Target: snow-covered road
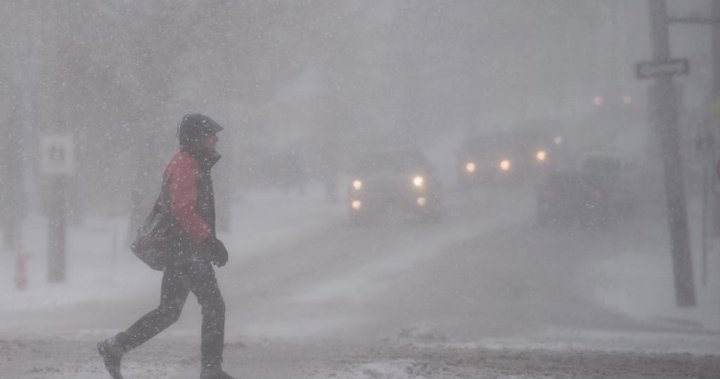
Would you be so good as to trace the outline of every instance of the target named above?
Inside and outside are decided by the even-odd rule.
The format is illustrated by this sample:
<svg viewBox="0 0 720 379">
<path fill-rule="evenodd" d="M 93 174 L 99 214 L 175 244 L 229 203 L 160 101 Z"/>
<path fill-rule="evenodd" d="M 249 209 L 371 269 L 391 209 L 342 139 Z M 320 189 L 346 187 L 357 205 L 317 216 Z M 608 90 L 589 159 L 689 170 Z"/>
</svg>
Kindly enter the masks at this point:
<svg viewBox="0 0 720 379">
<path fill-rule="evenodd" d="M 668 254 L 663 249 L 663 226 L 645 214 L 625 220 L 613 230 L 535 228 L 533 193 L 527 189 L 491 191 L 456 196 L 447 204 L 445 218 L 438 224 L 408 224 L 391 220 L 361 229 L 345 224 L 343 206 L 325 203 L 318 194 L 253 194 L 235 205 L 233 226 L 223 236 L 233 254 L 229 265 L 218 272 L 228 307 L 226 365 L 243 378 L 531 378 L 604 377 L 651 378 L 720 377 L 720 307 L 712 295 L 717 279 L 698 289 L 700 305 L 693 309 L 675 309 Z M 13 262 L 9 253 L 1 256 L 4 281 L 0 285 L 0 378 L 95 378 L 104 375 L 93 348 L 96 340 L 123 327 L 156 305 L 160 275 L 147 269 L 119 245 L 125 226 L 122 218 L 97 220 L 74 227 L 70 232 L 67 283 L 50 285 L 44 281 L 42 217 L 29 218 L 25 229 L 26 249 L 32 253 L 29 289 L 18 291 L 11 284 Z M 158 338 L 127 356 L 125 370 L 129 378 L 196 378 L 199 308 L 190 300 L 180 321 Z"/>
</svg>

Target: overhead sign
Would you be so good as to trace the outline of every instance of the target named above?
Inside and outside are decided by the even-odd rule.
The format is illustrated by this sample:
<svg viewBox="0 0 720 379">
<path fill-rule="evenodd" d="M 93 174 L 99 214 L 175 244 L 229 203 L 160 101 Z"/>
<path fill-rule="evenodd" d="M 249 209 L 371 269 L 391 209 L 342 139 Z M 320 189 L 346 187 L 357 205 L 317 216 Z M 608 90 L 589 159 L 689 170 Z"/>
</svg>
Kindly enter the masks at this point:
<svg viewBox="0 0 720 379">
<path fill-rule="evenodd" d="M 74 141 L 71 135 L 42 135 L 40 142 L 41 164 L 41 169 L 43 173 L 51 175 L 68 175 L 73 173 L 75 169 Z"/>
<path fill-rule="evenodd" d="M 660 62 L 640 62 L 636 64 L 636 77 L 639 79 L 644 79 L 655 78 L 663 76 L 680 75 L 689 74 L 689 60 L 685 58 L 682 59 L 676 59 Z"/>
</svg>

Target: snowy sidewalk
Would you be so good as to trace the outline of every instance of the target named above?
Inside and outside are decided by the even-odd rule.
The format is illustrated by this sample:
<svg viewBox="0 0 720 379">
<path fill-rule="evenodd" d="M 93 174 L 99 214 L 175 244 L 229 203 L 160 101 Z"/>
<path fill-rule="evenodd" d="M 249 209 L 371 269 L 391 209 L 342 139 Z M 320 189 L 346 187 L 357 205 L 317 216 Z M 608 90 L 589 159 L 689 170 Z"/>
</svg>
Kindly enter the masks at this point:
<svg viewBox="0 0 720 379">
<path fill-rule="evenodd" d="M 596 288 L 596 297 L 598 301 L 619 312 L 635 319 L 696 332 L 703 330 L 709 332 L 720 333 L 720 256 L 720 238 L 711 238 L 708 242 L 707 256 L 703 259 L 700 218 L 700 204 L 696 201 L 689 201 L 689 224 L 691 235 L 691 247 L 696 304 L 694 307 L 677 308 L 672 256 L 664 209 L 655 209 L 645 210 L 645 214 L 633 223 L 628 224 L 624 233 L 631 234 L 638 247 L 632 251 L 623 251 L 599 262 L 594 266 L 585 268 L 586 274 L 595 277 L 601 285 Z"/>
</svg>

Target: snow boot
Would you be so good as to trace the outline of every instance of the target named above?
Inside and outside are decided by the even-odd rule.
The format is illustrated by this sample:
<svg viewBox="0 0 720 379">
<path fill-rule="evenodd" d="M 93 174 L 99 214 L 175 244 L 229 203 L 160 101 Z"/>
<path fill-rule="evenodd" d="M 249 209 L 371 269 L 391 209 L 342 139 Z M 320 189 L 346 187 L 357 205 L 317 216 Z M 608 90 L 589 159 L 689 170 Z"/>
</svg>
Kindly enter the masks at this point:
<svg viewBox="0 0 720 379">
<path fill-rule="evenodd" d="M 228 374 L 223 370 L 219 366 L 214 368 L 202 368 L 200 379 L 235 379 Z"/>
<path fill-rule="evenodd" d="M 106 368 L 108 372 L 113 379 L 123 379 L 121 372 L 121 361 L 123 354 L 122 348 L 118 347 L 114 337 L 111 337 L 98 343 L 97 348 L 99 353 L 103 359 Z"/>
</svg>

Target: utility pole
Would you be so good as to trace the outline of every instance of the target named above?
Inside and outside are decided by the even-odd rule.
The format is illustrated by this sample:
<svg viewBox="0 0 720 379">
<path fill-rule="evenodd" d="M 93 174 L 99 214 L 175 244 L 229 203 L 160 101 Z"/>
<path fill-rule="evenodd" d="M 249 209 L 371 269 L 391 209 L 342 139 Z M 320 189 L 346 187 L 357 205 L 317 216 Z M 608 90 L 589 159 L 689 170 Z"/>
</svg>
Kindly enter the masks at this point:
<svg viewBox="0 0 720 379">
<path fill-rule="evenodd" d="M 691 307 L 696 305 L 694 286 L 691 251 L 690 246 L 684 183 L 679 145 L 677 102 L 676 90 L 673 81 L 671 72 L 653 75 L 655 82 L 651 89 L 650 104 L 660 141 L 661 152 L 665 175 L 664 176 L 668 212 L 669 230 L 671 238 L 671 247 L 675 284 L 676 302 L 679 307 Z M 648 0 L 654 63 L 661 64 L 672 61 L 671 57 L 669 39 L 669 21 L 667 13 L 666 0 Z"/>
<path fill-rule="evenodd" d="M 66 278 L 66 207 L 65 203 L 66 193 L 66 175 L 72 171 L 73 165 L 72 140 L 67 134 L 67 94 L 62 82 L 67 59 L 64 50 L 67 40 L 66 19 L 59 15 L 64 5 L 56 0 L 43 5 L 42 15 L 47 38 L 50 42 L 46 52 L 49 58 L 44 64 L 45 74 L 49 83 L 47 92 L 44 97 L 44 121 L 46 125 L 45 135 L 41 139 L 41 165 L 47 181 L 46 199 L 48 220 L 48 249 L 47 253 L 49 282 L 64 282 Z"/>
<path fill-rule="evenodd" d="M 720 236 L 720 189 L 718 186 L 718 179 L 715 173 L 715 165 L 719 155 L 714 151 L 717 149 L 718 135 L 717 124 L 720 120 L 720 22 L 720 0 L 713 0 L 712 5 L 712 19 L 710 20 L 712 27 L 712 55 L 713 77 L 711 98 L 713 110 L 712 117 L 712 125 L 706 125 L 707 134 L 704 137 L 709 139 L 714 142 L 709 147 L 711 151 L 704 153 L 708 159 L 706 171 L 708 174 L 708 187 L 703 190 L 708 191 L 710 195 L 714 195 L 707 200 L 711 206 L 712 212 L 712 236 Z"/>
</svg>

